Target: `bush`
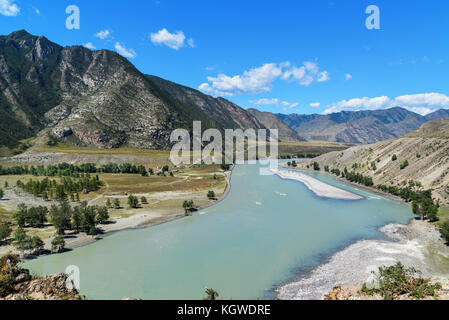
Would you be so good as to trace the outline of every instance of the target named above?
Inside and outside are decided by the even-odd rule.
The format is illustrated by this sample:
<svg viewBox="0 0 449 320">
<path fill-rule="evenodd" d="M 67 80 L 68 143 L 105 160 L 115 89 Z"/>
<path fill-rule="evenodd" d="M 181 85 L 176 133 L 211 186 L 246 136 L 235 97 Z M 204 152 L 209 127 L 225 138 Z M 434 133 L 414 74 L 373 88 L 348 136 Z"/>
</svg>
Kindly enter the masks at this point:
<svg viewBox="0 0 449 320">
<path fill-rule="evenodd" d="M 139 202 L 138 198 L 132 195 L 131 194 L 128 198 L 128 204 L 130 207 L 131 208 L 137 208 L 139 203 Z"/>
<path fill-rule="evenodd" d="M 3 198 L 4 194 L 4 193 L 3 189 L 0 189 L 0 200 Z"/>
<path fill-rule="evenodd" d="M 0 243 L 5 240 L 11 235 L 12 231 L 12 230 L 9 223 L 8 222 L 4 222 L 0 224 Z"/>
<path fill-rule="evenodd" d="M 408 294 L 417 299 L 421 299 L 430 296 L 434 297 L 436 294 L 436 290 L 441 289 L 441 285 L 439 283 L 435 284 L 430 284 L 430 279 L 421 278 L 421 272 L 413 268 L 406 268 L 402 263 L 398 262 L 397 264 L 389 267 L 381 266 L 377 275 L 377 280 L 379 284 L 379 288 L 369 289 L 366 284 L 363 285 L 362 292 L 371 295 L 378 293 L 386 300 L 393 300 L 397 298 L 401 295 Z"/>
<path fill-rule="evenodd" d="M 406 160 L 400 165 L 400 169 L 402 170 L 406 168 L 409 164 L 408 160 Z"/>
<path fill-rule="evenodd" d="M 215 192 L 211 190 L 212 191 L 208 191 L 207 197 L 210 199 L 214 199 L 215 197 Z"/>
<path fill-rule="evenodd" d="M 319 163 L 315 162 L 313 164 L 313 169 L 316 171 L 320 171 L 320 168 Z"/>
<path fill-rule="evenodd" d="M 392 157 L 392 161 L 396 161 L 397 160 L 397 156 L 395 153 Z"/>
</svg>

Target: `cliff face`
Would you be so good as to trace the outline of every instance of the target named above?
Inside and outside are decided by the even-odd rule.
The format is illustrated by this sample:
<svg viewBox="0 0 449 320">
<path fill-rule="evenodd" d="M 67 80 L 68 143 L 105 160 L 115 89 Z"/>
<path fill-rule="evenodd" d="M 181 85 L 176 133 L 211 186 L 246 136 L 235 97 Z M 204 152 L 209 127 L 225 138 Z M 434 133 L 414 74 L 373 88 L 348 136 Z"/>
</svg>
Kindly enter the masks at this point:
<svg viewBox="0 0 449 320">
<path fill-rule="evenodd" d="M 345 166 L 350 171 L 354 170 L 359 173 L 373 178 L 375 185 L 402 186 L 408 185 L 411 180 L 421 182 L 423 189 L 432 189 L 434 197 L 440 200 L 443 205 L 449 204 L 449 119 L 427 122 L 418 130 L 400 138 L 373 144 L 353 147 L 343 151 L 326 154 L 312 160 L 318 162 L 322 168 L 327 165 L 330 169 L 337 168 L 344 171 Z M 409 165 L 401 170 L 400 165 L 407 160 Z M 393 155 L 397 156 L 397 160 L 393 161 Z M 354 164 L 358 165 L 356 169 L 352 169 Z M 375 169 L 371 166 L 372 161 L 375 165 Z"/>
<path fill-rule="evenodd" d="M 50 127 L 54 135 L 71 143 L 107 148 L 111 148 L 125 145 L 141 148 L 153 148 L 160 149 L 170 147 L 169 139 L 171 131 L 177 128 L 191 129 L 193 120 L 202 120 L 204 130 L 213 127 L 218 129 L 231 128 L 264 128 L 257 120 L 243 109 L 224 99 L 216 99 L 196 91 L 159 78 L 142 74 L 126 59 L 114 52 L 106 50 L 94 51 L 78 46 L 64 48 L 42 37 L 35 37 L 22 30 L 0 37 L 0 113 L 1 117 L 0 145 L 13 146 L 21 139 L 29 137 L 45 127 Z"/>
</svg>

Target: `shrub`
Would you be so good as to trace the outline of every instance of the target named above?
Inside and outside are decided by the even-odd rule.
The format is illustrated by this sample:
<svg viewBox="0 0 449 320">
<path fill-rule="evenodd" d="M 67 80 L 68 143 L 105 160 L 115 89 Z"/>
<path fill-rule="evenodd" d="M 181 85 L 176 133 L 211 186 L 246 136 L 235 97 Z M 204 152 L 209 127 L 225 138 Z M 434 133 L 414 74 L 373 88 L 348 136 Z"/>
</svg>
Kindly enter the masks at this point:
<svg viewBox="0 0 449 320">
<path fill-rule="evenodd" d="M 402 170 L 406 168 L 409 164 L 408 160 L 406 160 L 400 165 L 400 169 Z"/>
<path fill-rule="evenodd" d="M 210 199 L 214 199 L 215 197 L 215 192 L 211 190 L 209 192 L 208 190 L 207 197 Z"/>
<path fill-rule="evenodd" d="M 313 165 L 313 169 L 316 171 L 320 171 L 320 167 L 318 163 L 316 162 L 314 162 Z"/>
<path fill-rule="evenodd" d="M 397 160 L 397 156 L 395 153 L 392 157 L 392 161 L 396 161 Z"/>
<path fill-rule="evenodd" d="M 379 284 L 379 288 L 368 289 L 366 284 L 363 285 L 362 292 L 371 295 L 378 293 L 386 300 L 393 300 L 397 298 L 401 295 L 408 294 L 417 299 L 421 299 L 430 296 L 436 296 L 436 290 L 441 289 L 441 285 L 439 283 L 433 284 L 427 279 L 421 277 L 421 272 L 413 268 L 406 268 L 402 263 L 398 262 L 397 264 L 389 267 L 384 266 L 380 267 L 377 276 L 377 280 Z"/>
</svg>

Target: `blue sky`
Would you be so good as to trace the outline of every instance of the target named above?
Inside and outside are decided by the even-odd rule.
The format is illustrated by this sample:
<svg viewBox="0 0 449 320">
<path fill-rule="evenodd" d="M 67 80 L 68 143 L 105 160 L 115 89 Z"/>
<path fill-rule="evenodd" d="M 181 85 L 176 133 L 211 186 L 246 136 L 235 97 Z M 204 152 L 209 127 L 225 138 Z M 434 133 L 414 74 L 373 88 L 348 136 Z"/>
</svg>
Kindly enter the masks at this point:
<svg viewBox="0 0 449 320">
<path fill-rule="evenodd" d="M 449 108 L 449 2 L 445 0 L 373 0 L 369 1 L 343 0 L 241 1 L 196 0 L 186 1 L 162 0 L 154 1 L 56 0 L 0 0 L 0 34 L 7 34 L 15 30 L 24 29 L 35 35 L 42 35 L 61 45 L 85 45 L 92 48 L 118 51 L 145 73 L 154 75 L 216 95 L 221 95 L 245 108 L 254 107 L 266 111 L 285 113 L 315 113 L 386 108 L 399 105 L 424 114 L 439 108 Z M 368 30 L 364 23 L 368 16 L 365 12 L 367 5 L 376 5 L 380 10 L 380 30 Z M 80 8 L 80 30 L 66 29 L 66 8 L 71 4 Z"/>
</svg>

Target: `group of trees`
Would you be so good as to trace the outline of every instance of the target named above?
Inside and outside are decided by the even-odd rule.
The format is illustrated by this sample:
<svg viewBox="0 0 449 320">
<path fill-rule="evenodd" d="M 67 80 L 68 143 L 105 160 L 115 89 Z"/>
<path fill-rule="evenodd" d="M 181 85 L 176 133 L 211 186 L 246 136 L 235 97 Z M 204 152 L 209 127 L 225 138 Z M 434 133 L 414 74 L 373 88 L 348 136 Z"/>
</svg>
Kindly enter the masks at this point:
<svg viewBox="0 0 449 320">
<path fill-rule="evenodd" d="M 88 191 L 86 192 L 97 191 L 104 183 L 99 179 L 98 175 L 91 177 L 90 174 L 82 174 L 84 175 L 80 178 L 61 177 L 59 184 L 56 180 L 51 180 L 47 177 L 42 180 L 35 180 L 31 179 L 25 184 L 20 180 L 16 181 L 18 187 L 35 196 L 42 196 L 44 200 L 53 199 L 60 201 L 68 199 L 69 194 L 72 201 L 79 200 L 79 192 Z"/>
<path fill-rule="evenodd" d="M 25 204 L 18 204 L 18 210 L 13 214 L 13 218 L 18 226 L 23 228 L 24 227 L 41 228 L 47 221 L 48 208 L 41 206 L 28 208 Z"/>
<path fill-rule="evenodd" d="M 83 174 L 106 173 L 139 174 L 143 176 L 153 175 L 155 171 L 151 168 L 147 169 L 142 165 L 137 166 L 129 163 L 119 164 L 110 163 L 99 167 L 92 163 L 76 165 L 65 163 L 60 163 L 62 164 L 43 166 L 44 165 L 32 166 L 15 166 L 6 168 L 0 167 L 0 175 L 19 175 L 30 174 L 36 176 L 45 176 L 52 177 L 56 176 L 77 178 L 83 175 Z M 169 171 L 168 165 L 166 169 L 166 171 Z"/>
<path fill-rule="evenodd" d="M 287 162 L 288 167 L 292 166 L 293 167 L 297 167 L 297 162 L 294 160 L 290 162 Z"/>
<path fill-rule="evenodd" d="M 78 232 L 84 232 L 90 235 L 96 235 L 97 233 L 96 224 L 103 224 L 107 222 L 109 218 L 108 208 L 100 206 L 88 206 L 87 202 L 82 202 L 79 206 L 71 207 L 66 201 L 62 201 L 58 206 L 54 205 L 50 208 L 49 213 L 52 222 L 58 234 L 63 236 L 67 230 L 72 230 Z"/>
<path fill-rule="evenodd" d="M 351 182 L 360 184 L 366 186 L 370 187 L 374 186 L 374 183 L 372 178 L 368 176 L 365 176 L 359 173 L 357 173 L 353 171 L 349 172 L 347 168 L 345 167 L 346 168 L 342 171 L 338 169 L 331 169 L 330 172 L 335 175 L 340 176 Z"/>
<path fill-rule="evenodd" d="M 44 243 L 40 237 L 38 236 L 32 236 L 34 237 L 28 236 L 28 235 L 23 227 L 19 226 L 14 233 L 14 246 L 23 254 L 27 252 L 35 252 L 43 249 L 44 245 Z"/>
</svg>

